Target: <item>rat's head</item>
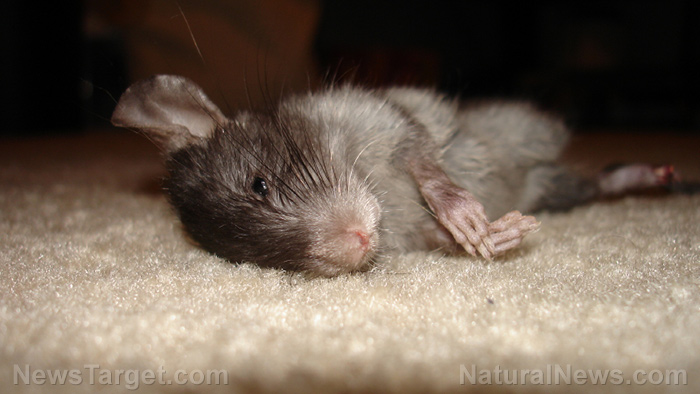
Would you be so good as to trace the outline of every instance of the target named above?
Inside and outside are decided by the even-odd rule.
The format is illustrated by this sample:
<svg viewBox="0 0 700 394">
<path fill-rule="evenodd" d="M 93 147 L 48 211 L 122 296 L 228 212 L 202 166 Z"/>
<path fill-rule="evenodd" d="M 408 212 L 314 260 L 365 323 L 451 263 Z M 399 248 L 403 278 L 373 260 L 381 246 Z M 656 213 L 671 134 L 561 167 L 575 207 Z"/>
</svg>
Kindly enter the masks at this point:
<svg viewBox="0 0 700 394">
<path fill-rule="evenodd" d="M 378 202 L 365 183 L 354 174 L 340 147 L 336 143 L 326 140 L 325 134 L 299 112 L 273 110 L 267 113 L 241 113 L 234 119 L 227 119 L 193 82 L 177 76 L 158 76 L 134 84 L 124 93 L 112 118 L 113 124 L 138 130 L 146 134 L 167 152 L 166 163 L 170 177 L 166 184 L 170 200 L 191 236 L 206 249 L 232 261 L 251 261 L 260 265 L 305 270 L 318 274 L 331 276 L 365 267 L 377 248 L 379 213 Z"/>
</svg>

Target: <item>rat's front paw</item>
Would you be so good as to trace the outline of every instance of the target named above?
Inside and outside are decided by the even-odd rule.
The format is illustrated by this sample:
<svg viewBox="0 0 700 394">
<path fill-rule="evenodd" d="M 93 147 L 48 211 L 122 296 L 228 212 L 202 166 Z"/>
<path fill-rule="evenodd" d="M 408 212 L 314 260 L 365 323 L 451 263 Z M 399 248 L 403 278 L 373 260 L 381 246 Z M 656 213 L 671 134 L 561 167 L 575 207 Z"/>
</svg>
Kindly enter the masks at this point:
<svg viewBox="0 0 700 394">
<path fill-rule="evenodd" d="M 457 243 L 463 246 L 466 251 L 475 257 L 477 253 L 489 260 L 495 255 L 497 250 L 490 236 L 489 222 L 484 210 L 483 205 L 476 200 L 471 193 L 452 184 L 439 184 L 437 185 L 430 185 L 422 190 L 424 197 L 435 214 L 438 220 L 452 235 Z"/>
<path fill-rule="evenodd" d="M 523 216 L 519 211 L 512 211 L 490 224 L 489 229 L 490 235 L 495 247 L 494 251 L 496 255 L 504 252 L 519 245 L 525 235 L 539 229 L 540 223 L 532 216 Z"/>
</svg>

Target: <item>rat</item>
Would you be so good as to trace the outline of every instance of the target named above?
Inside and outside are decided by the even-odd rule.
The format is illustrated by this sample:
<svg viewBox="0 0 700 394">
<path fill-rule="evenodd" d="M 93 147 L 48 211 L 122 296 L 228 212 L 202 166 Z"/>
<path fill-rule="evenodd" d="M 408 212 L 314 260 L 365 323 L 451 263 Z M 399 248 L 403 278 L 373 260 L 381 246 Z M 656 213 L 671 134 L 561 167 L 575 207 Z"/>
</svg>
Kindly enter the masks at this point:
<svg viewBox="0 0 700 394">
<path fill-rule="evenodd" d="M 287 97 L 261 111 L 241 110 L 228 118 L 193 81 L 181 76 L 159 75 L 132 84 L 121 97 L 112 116 L 112 124 L 141 132 L 157 144 L 163 152 L 168 175 L 164 185 L 169 200 L 191 238 L 208 251 L 233 262 L 252 262 L 262 266 L 304 271 L 321 276 L 332 276 L 368 268 L 381 254 L 419 250 L 438 250 L 448 254 L 469 253 L 489 260 L 519 245 L 525 236 L 541 226 L 535 217 L 520 213 L 566 209 L 601 196 L 664 183 L 672 176 L 669 168 L 638 165 L 620 167 L 592 179 L 584 178 L 555 162 L 571 134 L 563 121 L 527 102 L 507 101 L 465 103 L 428 89 L 400 87 L 374 90 L 351 85 L 333 85 L 319 90 Z"/>
</svg>

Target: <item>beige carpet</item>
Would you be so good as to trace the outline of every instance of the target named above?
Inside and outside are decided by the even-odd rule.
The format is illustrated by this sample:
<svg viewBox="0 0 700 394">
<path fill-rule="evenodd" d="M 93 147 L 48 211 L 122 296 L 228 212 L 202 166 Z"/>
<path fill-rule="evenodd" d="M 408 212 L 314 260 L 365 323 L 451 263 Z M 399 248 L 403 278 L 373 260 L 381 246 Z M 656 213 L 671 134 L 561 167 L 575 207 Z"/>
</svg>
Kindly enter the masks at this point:
<svg viewBox="0 0 700 394">
<path fill-rule="evenodd" d="M 105 133 L 78 137 L 0 142 L 0 392 L 127 392 L 137 386 L 144 392 L 295 392 L 578 392 L 672 392 L 695 393 L 700 391 L 700 196 L 638 197 L 594 204 L 565 213 L 540 215 L 542 230 L 528 237 L 521 248 L 494 262 L 425 254 L 410 254 L 370 272 L 329 279 L 305 279 L 298 275 L 225 262 L 189 244 L 158 188 L 157 179 L 163 174 L 156 150 L 140 137 L 128 134 Z M 700 176 L 700 146 L 697 138 L 640 136 L 636 139 L 604 136 L 597 147 L 590 136 L 568 155 L 590 172 L 614 157 L 626 160 L 674 161 L 686 175 Z M 219 384 L 205 376 L 209 370 L 221 371 Z M 608 374 L 608 385 L 594 382 L 597 375 Z M 666 378 L 686 380 L 687 384 L 666 384 Z"/>
</svg>

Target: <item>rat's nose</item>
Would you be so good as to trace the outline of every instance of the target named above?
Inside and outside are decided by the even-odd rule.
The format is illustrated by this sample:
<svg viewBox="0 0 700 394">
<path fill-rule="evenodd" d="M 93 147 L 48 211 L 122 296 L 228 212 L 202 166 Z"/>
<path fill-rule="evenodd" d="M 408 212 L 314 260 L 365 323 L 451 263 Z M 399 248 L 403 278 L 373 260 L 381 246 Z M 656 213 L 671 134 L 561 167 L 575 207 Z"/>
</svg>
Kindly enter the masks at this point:
<svg viewBox="0 0 700 394">
<path fill-rule="evenodd" d="M 343 259 L 345 264 L 355 268 L 362 264 L 365 260 L 368 252 L 373 249 L 372 231 L 364 228 L 358 228 L 353 226 L 345 231 L 345 235 L 338 237 L 336 246 L 343 251 L 344 257 Z"/>
<path fill-rule="evenodd" d="M 323 236 L 322 242 L 324 259 L 338 272 L 349 272 L 360 268 L 366 264 L 375 250 L 378 236 L 375 230 L 359 223 L 354 223 L 342 226 L 335 231 L 331 230 L 326 232 Z"/>
<path fill-rule="evenodd" d="M 367 250 L 370 246 L 370 239 L 369 235 L 365 232 L 360 230 L 355 230 L 353 233 L 357 238 L 359 245 L 362 250 L 366 252 Z"/>
</svg>

